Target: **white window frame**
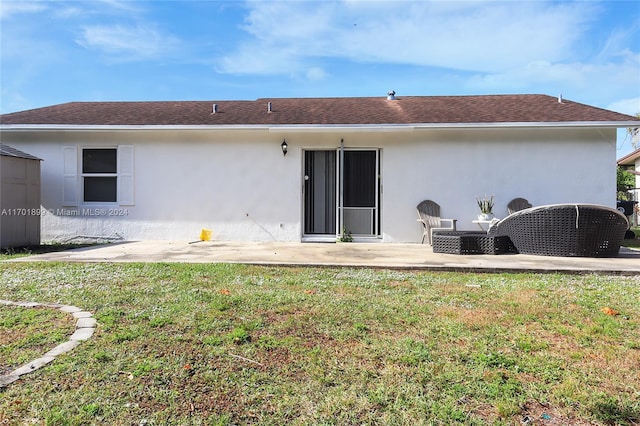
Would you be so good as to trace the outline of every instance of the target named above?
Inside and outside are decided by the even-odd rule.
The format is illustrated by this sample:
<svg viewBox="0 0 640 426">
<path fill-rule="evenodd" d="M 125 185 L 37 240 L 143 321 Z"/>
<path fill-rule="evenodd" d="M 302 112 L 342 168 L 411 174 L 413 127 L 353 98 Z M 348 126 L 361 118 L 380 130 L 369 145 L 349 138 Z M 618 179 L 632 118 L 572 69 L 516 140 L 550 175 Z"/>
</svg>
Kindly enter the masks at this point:
<svg viewBox="0 0 640 426">
<path fill-rule="evenodd" d="M 120 178 L 118 173 L 120 165 L 119 164 L 119 151 L 118 146 L 85 146 L 80 148 L 79 162 L 80 180 L 80 195 L 81 203 L 85 205 L 118 205 L 119 195 L 119 182 Z M 116 201 L 85 201 L 84 197 L 85 177 L 116 177 Z M 116 173 L 83 173 L 83 154 L 85 149 L 90 150 L 115 150 L 116 158 Z"/>
</svg>

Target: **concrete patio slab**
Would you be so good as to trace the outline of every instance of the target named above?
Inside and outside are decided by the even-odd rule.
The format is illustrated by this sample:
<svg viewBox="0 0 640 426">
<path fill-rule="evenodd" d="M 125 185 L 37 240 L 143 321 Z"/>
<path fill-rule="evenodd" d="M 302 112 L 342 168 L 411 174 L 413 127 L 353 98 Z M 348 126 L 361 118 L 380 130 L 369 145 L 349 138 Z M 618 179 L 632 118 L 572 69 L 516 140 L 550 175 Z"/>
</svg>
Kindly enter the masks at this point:
<svg viewBox="0 0 640 426">
<path fill-rule="evenodd" d="M 306 243 L 209 241 L 205 242 L 171 241 L 137 241 L 131 242 L 100 245 L 9 260 L 7 262 L 58 261 L 67 262 L 131 262 L 238 263 L 263 265 L 312 266 L 344 266 L 390 268 L 497 272 L 502 271 L 592 273 L 636 275 L 640 273 L 640 251 L 622 248 L 618 257 L 605 258 L 552 257 L 515 254 L 491 255 L 459 255 L 434 253 L 429 245 L 382 243 Z"/>
</svg>

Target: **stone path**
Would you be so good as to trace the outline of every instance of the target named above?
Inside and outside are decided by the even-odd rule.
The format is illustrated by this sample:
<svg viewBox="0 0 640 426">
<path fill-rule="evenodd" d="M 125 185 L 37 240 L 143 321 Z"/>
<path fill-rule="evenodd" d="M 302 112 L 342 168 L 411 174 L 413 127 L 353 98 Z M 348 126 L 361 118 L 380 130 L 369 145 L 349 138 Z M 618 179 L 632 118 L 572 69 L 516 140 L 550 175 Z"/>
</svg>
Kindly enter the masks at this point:
<svg viewBox="0 0 640 426">
<path fill-rule="evenodd" d="M 77 321 L 74 333 L 70 336 L 68 341 L 62 343 L 40 357 L 22 366 L 7 374 L 0 375 L 0 388 L 5 387 L 14 382 L 24 375 L 32 372 L 52 362 L 57 356 L 68 352 L 72 350 L 82 342 L 92 337 L 94 333 L 97 323 L 90 312 L 84 311 L 78 307 L 58 304 L 51 304 L 32 302 L 15 302 L 4 300 L 0 300 L 0 305 L 10 305 L 28 308 L 43 307 L 53 308 L 71 314 Z"/>
</svg>

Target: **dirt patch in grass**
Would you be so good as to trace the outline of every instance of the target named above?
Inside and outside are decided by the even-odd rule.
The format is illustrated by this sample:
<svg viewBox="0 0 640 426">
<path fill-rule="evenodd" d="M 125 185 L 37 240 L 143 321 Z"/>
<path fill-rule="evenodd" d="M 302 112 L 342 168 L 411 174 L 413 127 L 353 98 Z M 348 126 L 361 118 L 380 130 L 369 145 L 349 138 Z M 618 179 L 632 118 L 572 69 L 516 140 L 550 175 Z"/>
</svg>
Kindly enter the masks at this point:
<svg viewBox="0 0 640 426">
<path fill-rule="evenodd" d="M 527 402 L 522 408 L 520 424 L 525 425 L 564 426 L 591 426 L 600 424 L 592 421 L 578 419 L 569 417 L 558 408 L 550 406 L 547 404 L 542 404 L 536 401 L 537 402 Z"/>
</svg>

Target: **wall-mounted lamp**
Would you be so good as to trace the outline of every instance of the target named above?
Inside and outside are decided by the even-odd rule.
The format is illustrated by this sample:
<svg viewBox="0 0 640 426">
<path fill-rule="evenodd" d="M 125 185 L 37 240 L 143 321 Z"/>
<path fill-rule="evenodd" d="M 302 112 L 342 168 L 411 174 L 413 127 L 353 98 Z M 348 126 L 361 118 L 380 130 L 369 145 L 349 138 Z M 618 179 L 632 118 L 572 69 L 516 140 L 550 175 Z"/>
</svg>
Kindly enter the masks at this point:
<svg viewBox="0 0 640 426">
<path fill-rule="evenodd" d="M 281 148 L 284 156 L 286 156 L 286 155 L 288 151 L 288 143 L 287 145 L 286 140 L 283 140 L 282 145 L 281 143 Z"/>
</svg>

